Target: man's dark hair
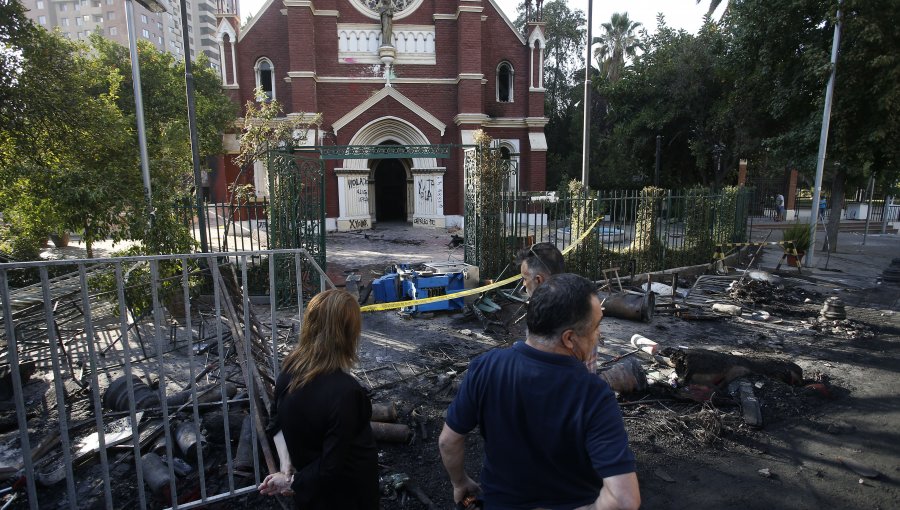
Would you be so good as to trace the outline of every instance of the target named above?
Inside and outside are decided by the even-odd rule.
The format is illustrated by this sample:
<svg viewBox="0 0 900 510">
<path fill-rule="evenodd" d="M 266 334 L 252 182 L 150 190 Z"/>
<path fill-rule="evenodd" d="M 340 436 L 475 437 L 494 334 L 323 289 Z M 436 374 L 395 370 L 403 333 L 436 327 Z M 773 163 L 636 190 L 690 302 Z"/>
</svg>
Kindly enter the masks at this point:
<svg viewBox="0 0 900 510">
<path fill-rule="evenodd" d="M 529 270 L 542 272 L 551 275 L 563 273 L 565 270 L 565 264 L 563 256 L 559 250 L 554 244 L 547 242 L 543 242 L 535 244 L 529 248 L 523 248 L 518 252 L 516 260 L 516 265 L 521 265 L 522 262 L 526 262 Z"/>
<path fill-rule="evenodd" d="M 550 276 L 548 280 L 535 290 L 527 305 L 527 325 L 529 334 L 546 339 L 554 339 L 567 329 L 574 329 L 581 332 L 586 325 L 591 320 L 592 300 L 595 296 L 595 285 L 585 278 L 574 274 L 565 273 Z"/>
</svg>

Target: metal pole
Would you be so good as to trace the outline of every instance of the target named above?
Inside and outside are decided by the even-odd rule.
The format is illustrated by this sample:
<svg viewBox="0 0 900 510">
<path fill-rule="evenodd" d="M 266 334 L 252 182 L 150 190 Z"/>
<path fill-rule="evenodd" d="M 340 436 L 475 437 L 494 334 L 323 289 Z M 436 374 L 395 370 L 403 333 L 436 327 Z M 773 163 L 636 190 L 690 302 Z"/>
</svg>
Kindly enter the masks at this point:
<svg viewBox="0 0 900 510">
<path fill-rule="evenodd" d="M 659 178 L 661 163 L 661 135 L 656 135 L 656 151 L 655 170 L 654 187 L 659 187 Z"/>
<path fill-rule="evenodd" d="M 590 77 L 592 56 L 591 57 L 592 35 L 592 4 L 593 0 L 588 0 L 587 35 L 587 44 L 585 77 L 584 102 L 583 150 L 582 184 L 586 191 L 589 187 L 589 170 L 590 148 L 591 95 L 591 81 Z"/>
<path fill-rule="evenodd" d="M 207 240 L 206 215 L 203 197 L 202 180 L 200 168 L 199 146 L 196 123 L 195 90 L 192 69 L 189 32 L 186 8 L 186 0 L 180 0 L 181 17 L 182 27 L 187 101 L 188 113 L 188 123 L 191 147 L 194 183 L 200 236 L 201 252 L 207 253 L 209 249 Z"/>
<path fill-rule="evenodd" d="M 810 227 L 811 231 L 809 248 L 806 258 L 806 267 L 813 267 L 815 263 L 814 257 L 816 237 L 816 229 L 821 191 L 830 120 L 836 69 L 840 42 L 841 28 L 841 11 L 839 6 L 834 32 L 831 60 L 831 69 L 827 86 L 817 160 L 816 174 L 811 209 Z M 842 0 L 837 0 L 840 6 Z"/>
<path fill-rule="evenodd" d="M 133 0 L 125 0 L 126 23 L 131 63 L 136 112 L 136 118 L 142 176 L 146 198 L 148 214 L 152 222 L 153 214 L 151 186 L 147 148 L 141 85 L 140 69 L 137 50 L 134 23 Z"/>
<path fill-rule="evenodd" d="M 893 196 L 885 196 L 883 203 L 882 223 L 881 230 L 880 234 L 885 234 L 889 218 L 889 214 L 893 200 Z"/>
<path fill-rule="evenodd" d="M 874 187 L 875 175 L 870 176 L 869 185 L 867 188 L 868 199 L 867 200 L 867 210 L 865 227 L 864 236 L 862 243 L 863 246 L 865 246 L 867 238 L 872 211 L 872 196 L 874 192 Z"/>
</svg>

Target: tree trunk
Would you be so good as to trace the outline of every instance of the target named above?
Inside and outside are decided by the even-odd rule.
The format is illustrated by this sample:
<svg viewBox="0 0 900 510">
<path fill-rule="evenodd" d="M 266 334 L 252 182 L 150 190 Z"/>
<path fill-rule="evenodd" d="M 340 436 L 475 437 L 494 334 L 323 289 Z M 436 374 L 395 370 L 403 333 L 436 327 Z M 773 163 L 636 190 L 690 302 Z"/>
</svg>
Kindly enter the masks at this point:
<svg viewBox="0 0 900 510">
<path fill-rule="evenodd" d="M 829 251 L 833 253 L 836 252 L 839 227 L 842 209 L 843 209 L 845 183 L 846 179 L 846 172 L 843 166 L 839 166 L 835 176 L 832 189 L 830 217 L 827 226 L 827 238 L 829 242 Z"/>
<path fill-rule="evenodd" d="M 83 241 L 84 240 L 86 248 L 86 258 L 94 258 L 93 251 L 93 235 L 89 226 L 85 224 Z"/>
</svg>

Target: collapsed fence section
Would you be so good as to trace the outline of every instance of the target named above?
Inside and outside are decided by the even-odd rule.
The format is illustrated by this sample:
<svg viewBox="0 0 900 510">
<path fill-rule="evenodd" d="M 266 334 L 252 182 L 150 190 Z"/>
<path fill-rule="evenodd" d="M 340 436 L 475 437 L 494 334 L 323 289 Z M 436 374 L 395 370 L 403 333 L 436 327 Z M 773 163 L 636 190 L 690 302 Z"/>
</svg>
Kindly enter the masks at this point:
<svg viewBox="0 0 900 510">
<path fill-rule="evenodd" d="M 504 193 L 499 217 L 503 226 L 499 231 L 503 242 L 493 244 L 500 247 L 500 258 L 508 263 L 514 260 L 518 250 L 542 242 L 550 242 L 563 251 L 591 229 L 579 246 L 566 258 L 567 270 L 595 279 L 603 278 L 603 269 L 618 267 L 624 272 L 637 273 L 709 262 L 716 245 L 746 240 L 751 194 L 749 190 L 735 187 L 717 191 L 699 188 L 678 192 L 656 188 L 637 190 L 585 192 L 576 186 L 567 193 L 547 192 Z M 507 275 L 518 270 L 509 263 L 503 272 Z M 500 277 L 504 274 L 482 275 L 486 277 Z"/>
<path fill-rule="evenodd" d="M 271 410 L 272 390 L 280 359 L 297 337 L 306 297 L 331 283 L 305 249 L 250 252 L 227 258 L 205 254 L 0 264 L 0 298 L 3 312 L 0 342 L 4 344 L 2 398 L 11 404 L 0 408 L 0 479 L 23 479 L 25 497 L 31 509 L 62 506 L 72 508 L 193 508 L 253 491 L 266 472 L 278 470 L 264 431 Z M 291 260 L 298 288 L 293 309 L 284 312 L 276 310 L 276 261 Z M 36 269 L 40 275 L 40 303 L 27 304 L 9 286 L 12 272 Z M 270 281 L 263 305 L 250 304 L 250 257 L 268 259 Z M 79 285 L 61 292 L 48 278 L 48 267 L 69 266 Z M 318 288 L 304 290 L 303 281 L 319 281 Z M 198 293 L 208 287 L 211 294 Z"/>
</svg>

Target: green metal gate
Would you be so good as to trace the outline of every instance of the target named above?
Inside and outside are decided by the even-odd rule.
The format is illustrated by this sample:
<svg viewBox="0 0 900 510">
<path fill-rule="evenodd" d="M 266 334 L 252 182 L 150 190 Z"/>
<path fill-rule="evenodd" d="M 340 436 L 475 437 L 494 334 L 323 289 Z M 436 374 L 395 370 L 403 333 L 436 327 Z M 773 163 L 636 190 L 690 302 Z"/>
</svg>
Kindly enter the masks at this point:
<svg viewBox="0 0 900 510">
<path fill-rule="evenodd" d="M 510 159 L 504 159 L 501 149 L 482 145 L 465 151 L 464 162 L 464 202 L 465 262 L 479 267 L 482 278 L 489 279 L 509 275 L 508 267 L 518 250 L 527 240 L 520 239 L 515 233 L 515 225 L 521 212 L 515 210 L 516 201 L 505 199 L 518 193 L 517 162 Z"/>
<path fill-rule="evenodd" d="M 269 224 L 270 249 L 292 249 L 301 248 L 307 251 L 321 268 L 326 268 L 325 219 L 325 198 L 324 161 L 316 154 L 292 148 L 270 150 L 267 157 L 270 197 Z M 276 259 L 276 294 L 279 305 L 297 303 L 298 282 L 303 297 L 308 299 L 320 289 L 320 282 L 298 280 L 294 257 L 279 255 Z M 308 280 L 315 271 L 303 266 L 300 273 Z"/>
</svg>

